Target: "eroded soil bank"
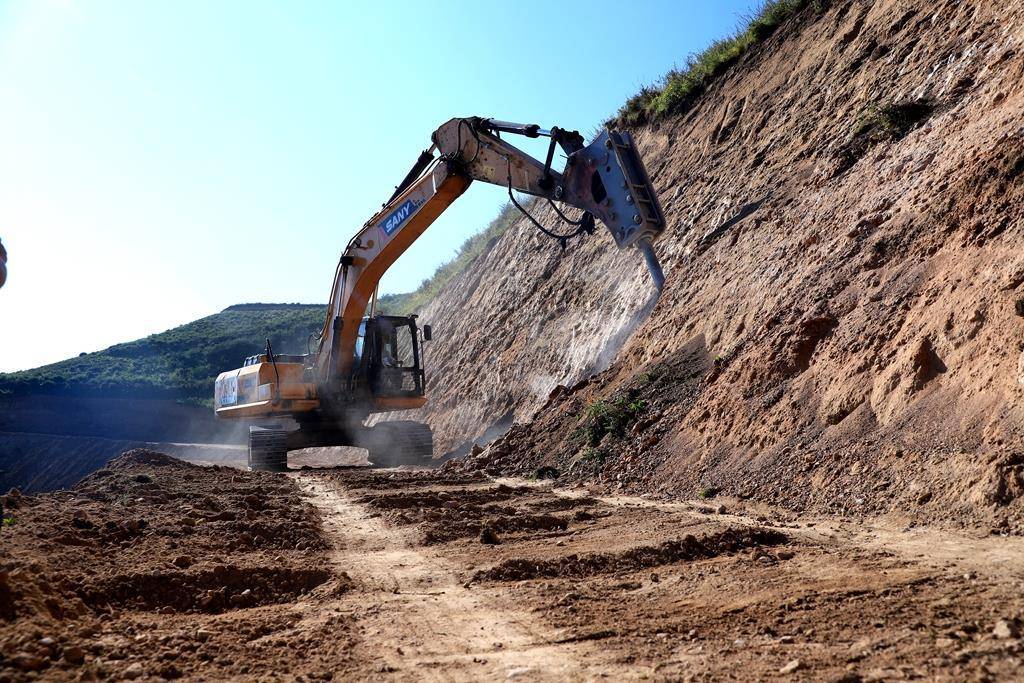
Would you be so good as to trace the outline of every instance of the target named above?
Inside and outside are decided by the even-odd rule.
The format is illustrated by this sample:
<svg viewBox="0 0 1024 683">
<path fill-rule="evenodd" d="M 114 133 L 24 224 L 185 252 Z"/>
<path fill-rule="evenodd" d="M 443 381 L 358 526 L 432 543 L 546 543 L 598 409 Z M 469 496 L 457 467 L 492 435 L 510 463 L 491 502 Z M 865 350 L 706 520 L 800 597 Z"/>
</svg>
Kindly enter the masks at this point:
<svg viewBox="0 0 1024 683">
<path fill-rule="evenodd" d="M 510 436 L 474 458 L 469 470 L 524 476 L 548 466 L 573 479 L 601 483 L 607 491 L 664 493 L 686 497 L 714 489 L 799 511 L 856 515 L 900 514 L 909 522 L 1024 533 L 1024 173 L 1024 11 L 1019 3 L 912 0 L 840 0 L 811 4 L 717 79 L 685 112 L 634 131 L 670 226 L 657 244 L 668 275 L 664 292 L 649 315 L 644 315 L 650 287 L 638 254 L 617 251 L 602 233 L 561 253 L 520 222 L 421 313 L 440 333 L 431 354 L 431 402 L 420 414 L 434 426 L 440 446 L 464 454 L 514 423 Z"/>
</svg>

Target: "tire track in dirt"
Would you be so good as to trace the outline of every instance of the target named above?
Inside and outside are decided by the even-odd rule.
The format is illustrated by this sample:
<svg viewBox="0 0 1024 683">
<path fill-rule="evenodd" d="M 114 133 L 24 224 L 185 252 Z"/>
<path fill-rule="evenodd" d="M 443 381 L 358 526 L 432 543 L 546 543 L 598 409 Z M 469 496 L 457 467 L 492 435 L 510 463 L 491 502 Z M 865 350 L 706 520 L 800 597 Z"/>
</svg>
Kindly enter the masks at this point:
<svg viewBox="0 0 1024 683">
<path fill-rule="evenodd" d="M 894 514 L 853 521 L 818 515 L 795 515 L 782 509 L 760 504 L 746 506 L 734 499 L 727 499 L 729 512 L 711 513 L 709 505 L 682 501 L 660 501 L 638 496 L 582 494 L 579 490 L 552 488 L 551 495 L 570 500 L 588 497 L 612 508 L 644 508 L 661 511 L 708 515 L 721 522 L 742 527 L 759 527 L 785 533 L 795 541 L 815 545 L 844 547 L 890 553 L 909 562 L 929 568 L 954 567 L 981 572 L 994 577 L 1019 579 L 1024 565 L 1024 538 L 988 533 L 969 535 L 965 533 L 912 524 Z M 508 486 L 525 485 L 529 482 L 511 477 L 497 479 Z"/>
<path fill-rule="evenodd" d="M 539 622 L 533 614 L 478 588 L 467 588 L 457 569 L 436 550 L 417 546 L 413 531 L 388 526 L 380 517 L 356 501 L 354 496 L 317 476 L 302 475 L 296 481 L 322 513 L 325 531 L 336 543 L 330 562 L 353 578 L 358 586 L 351 596 L 363 638 L 361 658 L 380 662 L 377 672 L 403 679 L 450 681 L 512 678 L 522 680 L 589 680 L 601 674 L 614 674 L 605 666 L 588 672 L 589 663 L 579 656 L 579 646 L 567 643 L 559 632 Z"/>
</svg>

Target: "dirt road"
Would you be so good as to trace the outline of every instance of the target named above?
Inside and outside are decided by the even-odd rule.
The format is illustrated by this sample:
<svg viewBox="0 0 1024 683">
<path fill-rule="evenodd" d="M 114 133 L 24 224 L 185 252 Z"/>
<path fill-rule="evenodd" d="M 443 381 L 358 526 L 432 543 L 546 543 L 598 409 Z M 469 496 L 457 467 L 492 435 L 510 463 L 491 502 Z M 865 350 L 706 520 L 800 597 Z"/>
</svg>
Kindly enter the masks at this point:
<svg viewBox="0 0 1024 683">
<path fill-rule="evenodd" d="M 299 477 L 299 483 L 324 514 L 325 529 L 337 544 L 331 560 L 338 571 L 347 571 L 359 588 L 352 605 L 366 646 L 363 656 L 381 663 L 379 672 L 417 680 L 478 680 L 483 677 L 501 678 L 531 673 L 536 679 L 567 680 L 588 672 L 567 643 L 557 643 L 557 630 L 538 621 L 531 611 L 465 585 L 462 568 L 453 564 L 443 551 L 421 547 L 415 530 L 389 525 L 383 518 L 322 477 Z"/>
<path fill-rule="evenodd" d="M 427 474 L 350 471 L 300 476 L 298 482 L 325 515 L 326 531 L 338 541 L 333 561 L 354 577 L 358 589 L 348 594 L 366 654 L 397 679 L 567 679 L 746 680 L 780 678 L 819 680 L 889 680 L 924 677 L 942 680 L 1005 679 L 1023 675 L 1020 639 L 994 636 L 1016 633 L 1024 602 L 1019 594 L 1024 576 L 1024 544 L 1020 539 L 959 537 L 936 531 L 792 516 L 716 503 L 659 503 L 644 499 L 593 497 L 536 482 L 453 479 Z"/>
<path fill-rule="evenodd" d="M 298 471 L 284 476 L 196 466 L 143 451 L 116 461 L 69 492 L 4 499 L 13 523 L 5 526 L 0 544 L 0 681 L 45 680 L 545 680 L 1010 680 L 1024 677 L 1020 616 L 1024 616 L 1024 540 L 979 533 L 974 537 L 876 520 L 801 517 L 733 500 L 669 502 L 640 498 L 595 496 L 543 482 L 360 468 Z"/>
</svg>

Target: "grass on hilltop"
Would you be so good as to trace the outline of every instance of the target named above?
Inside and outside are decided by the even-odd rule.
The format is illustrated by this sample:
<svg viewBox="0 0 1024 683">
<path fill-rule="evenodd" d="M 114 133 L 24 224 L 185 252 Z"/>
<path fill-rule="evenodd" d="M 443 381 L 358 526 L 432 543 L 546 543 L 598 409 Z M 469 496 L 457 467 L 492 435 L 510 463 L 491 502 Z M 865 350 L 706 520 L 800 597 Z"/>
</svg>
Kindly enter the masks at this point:
<svg viewBox="0 0 1024 683">
<path fill-rule="evenodd" d="M 732 36 L 715 41 L 701 52 L 688 57 L 684 68 L 671 70 L 658 85 L 644 87 L 624 104 L 609 124 L 636 126 L 684 111 L 708 85 L 752 48 L 766 40 L 786 20 L 810 5 L 817 12 L 823 12 L 828 0 L 766 0 L 754 14 L 746 19 L 743 26 Z"/>
</svg>

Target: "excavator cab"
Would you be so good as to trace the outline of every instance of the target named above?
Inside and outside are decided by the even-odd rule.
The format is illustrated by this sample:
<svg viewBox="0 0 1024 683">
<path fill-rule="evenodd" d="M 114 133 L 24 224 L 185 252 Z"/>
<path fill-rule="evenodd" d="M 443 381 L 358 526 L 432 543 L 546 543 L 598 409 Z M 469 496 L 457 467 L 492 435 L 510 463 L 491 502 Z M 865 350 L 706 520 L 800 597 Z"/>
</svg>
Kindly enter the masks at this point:
<svg viewBox="0 0 1024 683">
<path fill-rule="evenodd" d="M 376 408 L 392 410 L 420 407 L 425 401 L 425 374 L 422 360 L 421 335 L 415 317 L 380 315 L 366 318 L 361 323 L 355 347 L 355 358 L 353 378 L 353 388 L 359 393 L 368 393 Z"/>
</svg>

